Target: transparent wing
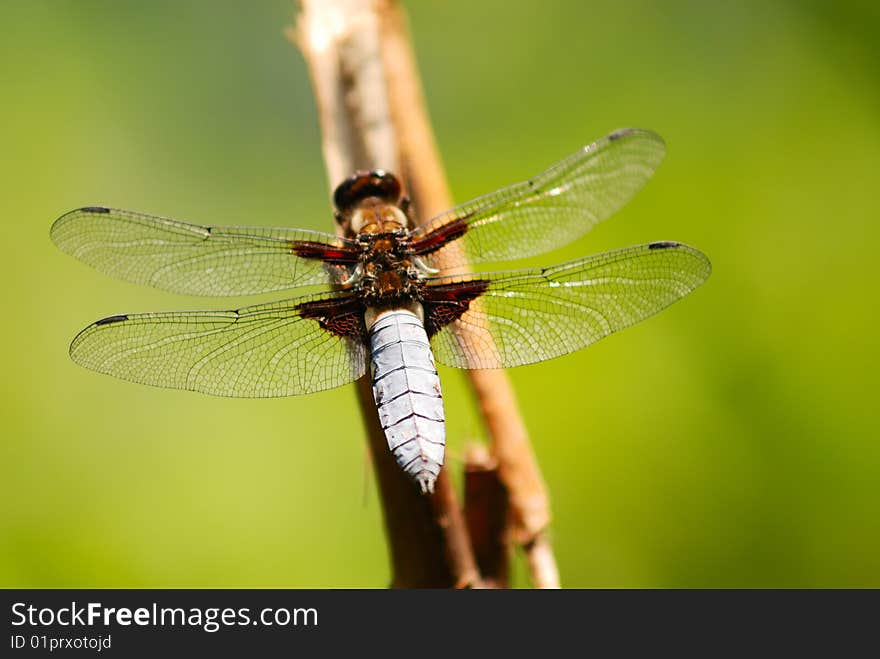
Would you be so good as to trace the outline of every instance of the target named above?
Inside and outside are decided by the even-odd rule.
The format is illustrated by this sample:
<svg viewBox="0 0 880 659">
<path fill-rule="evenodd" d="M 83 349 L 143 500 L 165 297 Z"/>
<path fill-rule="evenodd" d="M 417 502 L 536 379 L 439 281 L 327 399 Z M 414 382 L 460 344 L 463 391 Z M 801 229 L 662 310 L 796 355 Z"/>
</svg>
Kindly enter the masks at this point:
<svg viewBox="0 0 880 659">
<path fill-rule="evenodd" d="M 253 306 L 236 311 L 207 311 L 150 313 L 114 316 L 98 321 L 82 331 L 71 344 L 70 355 L 76 363 L 96 371 L 139 383 L 233 397 L 272 397 L 311 393 L 343 385 L 362 376 L 366 368 L 366 350 L 364 342 L 355 336 L 341 336 L 325 329 L 320 319 L 302 314 L 303 304 L 317 303 L 329 310 L 336 304 L 339 317 L 357 313 L 347 293 L 317 296 L 307 296 L 285 301 Z"/>
<path fill-rule="evenodd" d="M 49 235 L 60 249 L 105 273 L 130 282 L 149 285 L 180 294 L 219 296 L 244 295 L 339 281 L 349 273 L 345 263 L 324 263 L 322 255 L 344 261 L 352 255 L 353 243 L 328 234 L 298 229 L 247 227 L 209 227 L 190 224 L 173 219 L 124 210 L 90 206 L 67 213 L 55 222 Z M 309 253 L 316 258 L 303 258 L 302 253 Z"/>
<path fill-rule="evenodd" d="M 468 262 L 473 263 L 510 260 L 540 254 L 560 247 L 585 234 L 594 226 L 619 210 L 650 178 L 665 154 L 665 143 L 656 133 L 638 129 L 626 129 L 617 131 L 578 151 L 532 179 L 518 183 L 454 207 L 414 232 L 413 239 L 417 249 L 426 253 L 438 248 L 429 258 L 434 264 L 449 268 Z"/>
<path fill-rule="evenodd" d="M 708 258 L 696 249 L 679 243 L 658 242 L 601 254 L 543 269 L 503 272 L 455 278 L 438 278 L 430 283 L 437 291 L 429 294 L 436 298 L 453 297 L 452 291 L 472 283 L 480 293 L 471 300 L 466 311 L 435 334 L 431 342 L 436 360 L 449 366 L 473 369 L 511 367 L 546 360 L 578 350 L 656 313 L 689 293 L 705 281 L 712 270 Z"/>
</svg>

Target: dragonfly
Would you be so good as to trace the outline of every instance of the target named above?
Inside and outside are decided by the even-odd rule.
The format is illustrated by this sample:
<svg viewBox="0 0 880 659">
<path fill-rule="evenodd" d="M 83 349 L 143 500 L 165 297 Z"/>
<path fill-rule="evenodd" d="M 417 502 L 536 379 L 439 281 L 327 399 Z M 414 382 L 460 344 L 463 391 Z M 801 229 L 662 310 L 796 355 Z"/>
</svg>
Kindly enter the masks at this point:
<svg viewBox="0 0 880 659">
<path fill-rule="evenodd" d="M 374 400 L 388 446 L 399 466 L 424 493 L 432 492 L 445 454 L 445 415 L 437 363 L 460 369 L 499 369 L 535 363 L 571 353 L 657 313 L 701 285 L 712 271 L 709 259 L 695 248 L 673 241 L 650 242 L 546 267 L 480 273 L 469 270 L 471 265 L 532 257 L 567 245 L 619 210 L 650 178 L 666 153 L 664 141 L 654 131 L 624 128 L 589 144 L 532 178 L 467 201 L 417 226 L 413 207 L 395 174 L 379 170 L 357 172 L 337 186 L 332 198 L 341 236 L 303 229 L 250 226 L 204 226 L 138 212 L 98 206 L 79 208 L 60 217 L 51 227 L 51 239 L 63 251 L 110 276 L 180 294 L 206 296 L 236 296 L 320 286 L 297 297 L 237 309 L 120 314 L 102 318 L 82 330 L 69 345 L 73 361 L 95 371 L 138 383 L 228 397 L 273 397 L 308 394 L 344 385 L 371 373 Z"/>
</svg>

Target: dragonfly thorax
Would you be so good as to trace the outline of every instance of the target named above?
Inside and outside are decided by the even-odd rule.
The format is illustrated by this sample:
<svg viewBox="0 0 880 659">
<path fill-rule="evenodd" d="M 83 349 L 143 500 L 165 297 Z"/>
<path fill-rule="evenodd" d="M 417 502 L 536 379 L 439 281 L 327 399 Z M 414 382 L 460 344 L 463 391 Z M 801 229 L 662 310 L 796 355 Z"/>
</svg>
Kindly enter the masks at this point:
<svg viewBox="0 0 880 659">
<path fill-rule="evenodd" d="M 366 305 L 384 308 L 397 306 L 421 299 L 424 285 L 424 277 L 418 268 L 414 267 L 411 260 L 405 257 L 401 258 L 389 252 L 382 258 L 378 258 L 367 261 L 363 266 L 359 286 L 362 299 Z"/>
<path fill-rule="evenodd" d="M 342 213 L 342 223 L 348 233 L 357 236 L 368 234 L 381 234 L 390 232 L 407 230 L 410 225 L 409 219 L 399 207 L 376 197 L 368 197 L 348 213 Z"/>
</svg>

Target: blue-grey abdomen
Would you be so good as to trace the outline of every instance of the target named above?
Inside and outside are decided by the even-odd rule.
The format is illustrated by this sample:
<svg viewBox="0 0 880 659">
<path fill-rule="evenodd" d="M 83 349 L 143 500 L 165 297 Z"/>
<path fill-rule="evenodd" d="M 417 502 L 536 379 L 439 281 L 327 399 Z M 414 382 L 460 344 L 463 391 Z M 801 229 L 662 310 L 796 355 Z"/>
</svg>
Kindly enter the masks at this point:
<svg viewBox="0 0 880 659">
<path fill-rule="evenodd" d="M 403 308 L 379 312 L 370 329 L 371 365 L 374 398 L 389 447 L 401 468 L 420 485 L 423 491 L 431 491 L 444 460 L 445 442 L 444 411 L 440 383 L 426 332 L 421 319 L 412 311 Z"/>
</svg>

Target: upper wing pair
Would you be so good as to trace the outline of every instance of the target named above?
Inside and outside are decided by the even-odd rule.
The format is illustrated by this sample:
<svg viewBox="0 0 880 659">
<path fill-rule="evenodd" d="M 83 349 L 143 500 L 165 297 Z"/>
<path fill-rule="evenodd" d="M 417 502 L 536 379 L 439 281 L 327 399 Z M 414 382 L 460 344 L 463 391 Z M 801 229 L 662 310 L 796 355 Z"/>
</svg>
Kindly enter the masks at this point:
<svg viewBox="0 0 880 659">
<path fill-rule="evenodd" d="M 316 284 L 338 283 L 348 276 L 357 254 L 356 243 L 326 233 L 296 229 L 252 227 L 208 227 L 126 210 L 92 207 L 72 211 L 55 222 L 50 237 L 63 250 L 110 276 L 183 294 L 227 296 L 254 294 Z M 413 244 L 420 244 L 428 259 L 441 259 L 445 267 L 526 257 L 553 250 L 581 236 L 622 207 L 653 173 L 665 153 L 663 140 L 652 132 L 627 128 L 583 148 L 532 179 L 499 190 L 450 209 L 413 232 Z M 450 234 L 460 237 L 443 247 Z"/>
</svg>

